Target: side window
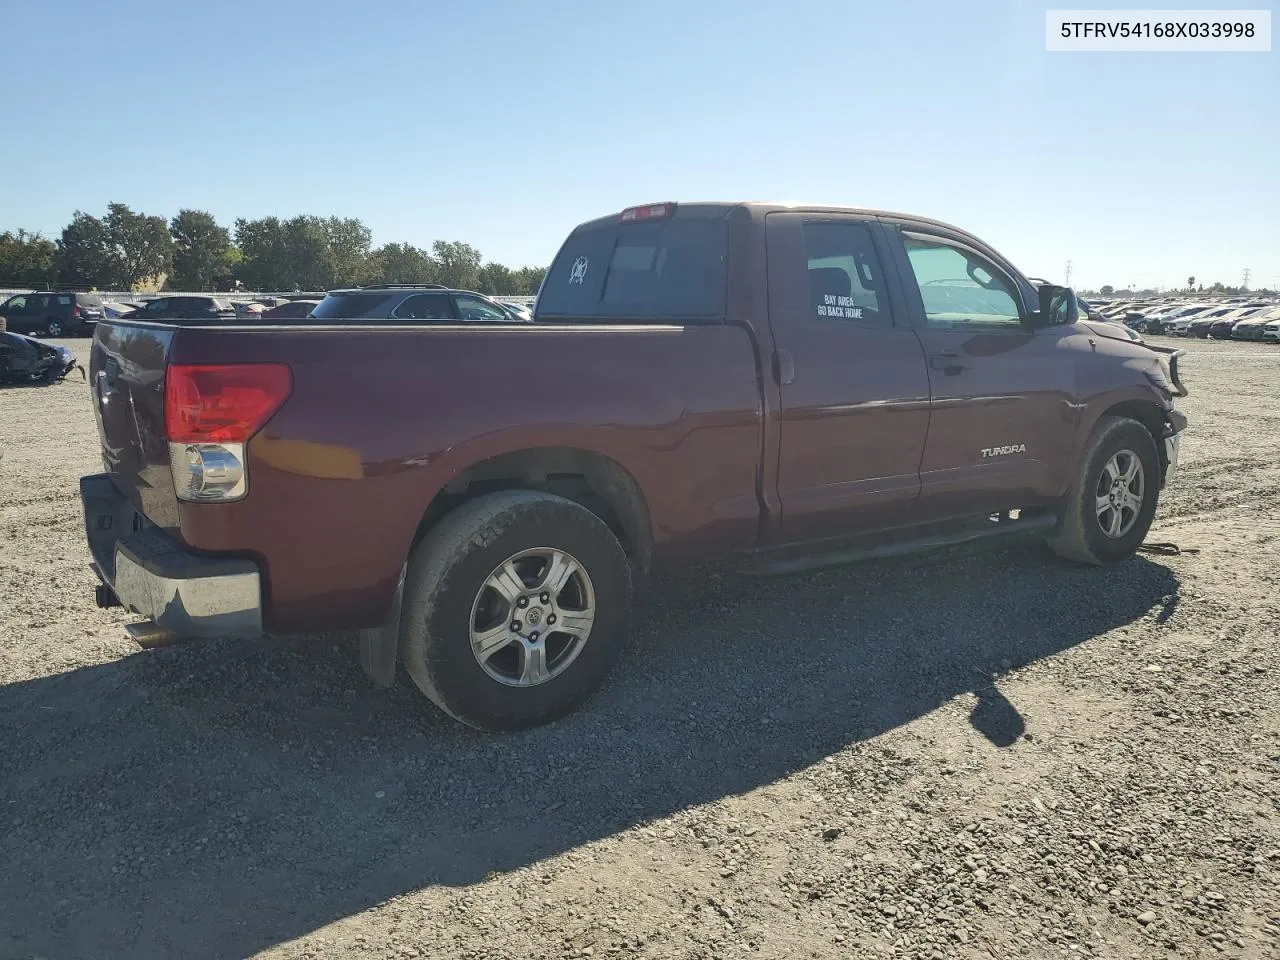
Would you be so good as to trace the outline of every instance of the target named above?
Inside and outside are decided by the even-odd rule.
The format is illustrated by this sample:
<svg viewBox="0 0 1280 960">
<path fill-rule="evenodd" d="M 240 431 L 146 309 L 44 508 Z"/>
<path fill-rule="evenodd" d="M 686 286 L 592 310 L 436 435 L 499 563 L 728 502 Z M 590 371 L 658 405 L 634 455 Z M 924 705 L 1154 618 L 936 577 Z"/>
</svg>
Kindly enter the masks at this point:
<svg viewBox="0 0 1280 960">
<path fill-rule="evenodd" d="M 169 304 L 169 300 L 165 298 L 159 298 L 147 302 L 144 307 L 145 314 L 159 315 L 165 312 Z"/>
<path fill-rule="evenodd" d="M 59 306 L 70 306 L 73 301 L 73 297 L 66 295 L 59 295 L 56 299 Z"/>
<path fill-rule="evenodd" d="M 26 314 L 28 308 L 27 298 L 20 296 L 14 296 L 7 301 L 3 308 L 3 313 L 10 315 Z"/>
<path fill-rule="evenodd" d="M 922 298 L 928 326 L 946 329 L 971 325 L 1001 325 L 1013 327 L 1022 325 L 1015 286 L 996 267 L 978 255 L 943 241 L 905 235 L 904 244 Z"/>
<path fill-rule="evenodd" d="M 467 321 L 510 321 L 510 317 L 497 307 L 478 298 L 465 295 L 456 295 L 455 299 L 460 319 Z"/>
<path fill-rule="evenodd" d="M 892 319 L 882 281 L 881 266 L 868 228 L 864 223 L 828 221 L 810 221 L 803 225 L 812 315 L 816 318 L 842 320 L 887 326 L 892 326 Z"/>
<path fill-rule="evenodd" d="M 418 294 L 408 298 L 399 305 L 393 312 L 394 317 L 400 319 L 435 320 L 452 320 L 452 313 L 448 296 L 443 294 Z M 460 305 L 463 298 L 459 297 Z"/>
<path fill-rule="evenodd" d="M 30 300 L 32 311 L 38 314 L 45 312 L 51 308 L 52 297 L 48 295 L 40 295 L 38 296 L 33 296 Z"/>
</svg>

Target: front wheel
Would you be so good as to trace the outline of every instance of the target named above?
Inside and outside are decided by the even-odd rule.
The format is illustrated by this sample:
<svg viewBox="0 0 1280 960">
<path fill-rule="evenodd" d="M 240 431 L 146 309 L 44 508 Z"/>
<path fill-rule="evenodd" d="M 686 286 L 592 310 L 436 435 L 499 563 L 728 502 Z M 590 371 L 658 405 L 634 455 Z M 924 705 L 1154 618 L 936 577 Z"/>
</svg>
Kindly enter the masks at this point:
<svg viewBox="0 0 1280 960">
<path fill-rule="evenodd" d="M 595 690 L 621 654 L 629 614 L 632 589 L 630 567 L 618 539 L 600 518 L 572 500 L 536 491 L 509 491 L 476 498 L 447 515 L 413 551 L 407 571 L 401 633 L 406 671 L 425 695 L 454 718 L 483 730 L 509 730 L 534 726 L 571 712 Z"/>
<path fill-rule="evenodd" d="M 1048 542 L 1052 550 L 1063 558 L 1094 565 L 1113 563 L 1133 555 L 1144 540 L 1154 518 L 1161 479 L 1161 466 L 1155 442 L 1148 430 L 1139 422 L 1125 417 L 1107 416 L 1099 421 L 1086 447 L 1079 473 L 1066 498 L 1061 525 Z"/>
</svg>

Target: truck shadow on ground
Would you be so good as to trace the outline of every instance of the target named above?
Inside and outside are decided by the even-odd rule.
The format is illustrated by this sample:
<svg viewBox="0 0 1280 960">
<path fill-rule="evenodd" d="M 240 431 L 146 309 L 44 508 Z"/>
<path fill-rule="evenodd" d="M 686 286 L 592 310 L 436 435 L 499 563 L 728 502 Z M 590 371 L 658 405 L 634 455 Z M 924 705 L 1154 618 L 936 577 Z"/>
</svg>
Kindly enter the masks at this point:
<svg viewBox="0 0 1280 960">
<path fill-rule="evenodd" d="M 769 580 L 741 579 L 725 571 L 660 585 L 635 624 L 635 636 L 613 681 L 582 711 L 550 727 L 504 737 L 476 734 L 443 717 L 404 684 L 387 693 L 366 683 L 347 638 L 186 645 L 0 688 L 0 862 L 0 956 L 242 958 L 426 885 L 468 885 L 667 814 L 769 784 L 848 746 L 909 722 L 963 693 L 979 694 L 970 722 L 995 745 L 1017 740 L 1027 721 L 994 687 L 1001 674 L 1157 612 L 1176 597 L 1179 582 L 1167 568 L 1139 557 L 1104 572 L 1054 563 L 1034 548 L 913 562 L 903 561 Z M 1052 704 L 1022 704 L 1043 717 Z"/>
</svg>

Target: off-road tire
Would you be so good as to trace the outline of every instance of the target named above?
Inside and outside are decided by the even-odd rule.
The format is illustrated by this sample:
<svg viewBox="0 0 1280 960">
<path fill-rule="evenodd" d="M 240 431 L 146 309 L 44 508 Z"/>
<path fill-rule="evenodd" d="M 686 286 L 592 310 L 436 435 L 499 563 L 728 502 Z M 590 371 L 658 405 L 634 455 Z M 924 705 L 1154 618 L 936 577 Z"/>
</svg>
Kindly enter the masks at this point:
<svg viewBox="0 0 1280 960">
<path fill-rule="evenodd" d="M 623 548 L 608 526 L 590 510 L 568 499 L 542 492 L 522 490 L 491 493 L 466 503 L 444 517 L 412 551 L 407 569 L 401 626 L 402 661 L 409 676 L 426 697 L 457 720 L 482 730 L 513 730 L 539 725 L 572 712 L 596 690 L 621 654 L 630 613 L 632 586 L 630 566 Z M 510 556 L 535 547 L 552 547 L 570 553 L 586 571 L 594 589 L 596 614 L 589 636 L 574 660 L 561 673 L 533 687 L 508 686 L 488 676 L 471 650 L 472 607 L 487 577 Z"/>
<path fill-rule="evenodd" d="M 1084 564 L 1099 565 L 1114 563 L 1132 556 L 1145 539 L 1155 514 L 1162 477 L 1160 459 L 1154 439 L 1143 424 L 1127 417 L 1105 416 L 1099 420 L 1086 444 L 1078 474 L 1064 500 L 1060 525 L 1048 541 L 1049 547 L 1061 557 Z M 1132 450 L 1142 463 L 1145 479 L 1142 504 L 1133 527 L 1121 537 L 1112 539 L 1104 533 L 1097 517 L 1094 499 L 1100 476 L 1109 459 L 1121 450 Z"/>
</svg>

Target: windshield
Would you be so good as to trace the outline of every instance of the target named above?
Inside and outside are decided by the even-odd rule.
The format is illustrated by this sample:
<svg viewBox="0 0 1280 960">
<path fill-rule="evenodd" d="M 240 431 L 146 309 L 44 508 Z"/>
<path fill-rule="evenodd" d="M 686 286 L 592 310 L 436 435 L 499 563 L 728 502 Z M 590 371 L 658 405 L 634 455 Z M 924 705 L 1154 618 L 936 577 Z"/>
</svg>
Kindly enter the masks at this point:
<svg viewBox="0 0 1280 960">
<path fill-rule="evenodd" d="M 722 317 L 725 312 L 727 229 L 722 213 L 712 218 L 680 215 L 678 211 L 672 218 L 635 223 L 608 222 L 578 229 L 569 237 L 546 276 L 536 305 L 537 319 L 578 318 L 620 319 L 686 319 Z"/>
</svg>

